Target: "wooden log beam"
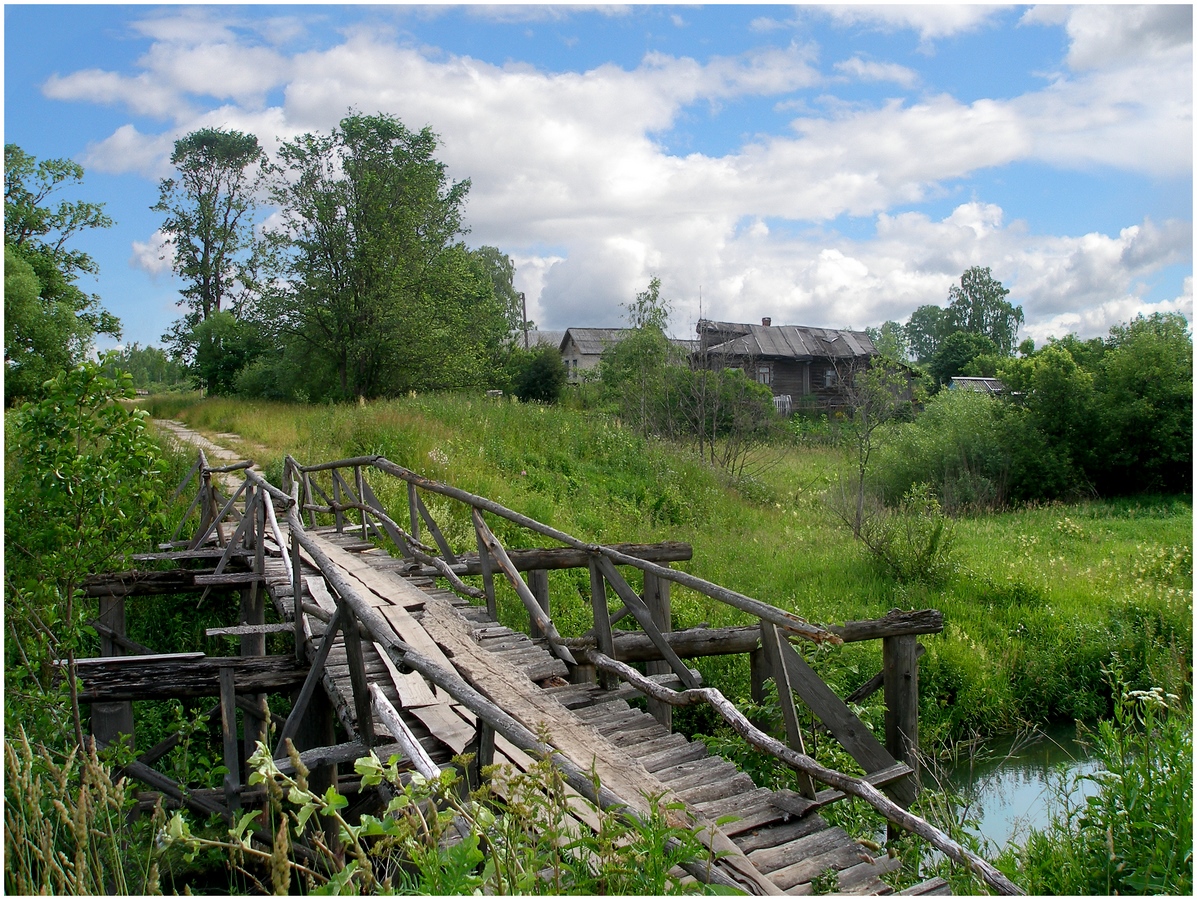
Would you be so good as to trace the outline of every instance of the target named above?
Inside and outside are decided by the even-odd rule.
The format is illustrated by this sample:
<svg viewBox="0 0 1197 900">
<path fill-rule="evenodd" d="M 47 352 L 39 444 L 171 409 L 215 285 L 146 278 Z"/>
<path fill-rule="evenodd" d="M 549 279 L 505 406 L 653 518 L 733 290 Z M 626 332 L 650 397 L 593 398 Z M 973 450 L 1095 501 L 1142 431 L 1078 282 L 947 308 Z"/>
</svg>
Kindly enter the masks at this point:
<svg viewBox="0 0 1197 900">
<path fill-rule="evenodd" d="M 737 626 L 717 629 L 698 627 L 664 633 L 663 637 L 678 656 L 684 658 L 691 658 L 752 652 L 759 647 L 760 632 L 757 626 Z M 661 660 L 662 655 L 650 636 L 643 632 L 617 631 L 613 631 L 615 658 L 620 661 L 637 662 Z M 580 650 L 596 647 L 595 637 L 565 638 L 563 643 L 572 649 Z"/>
<path fill-rule="evenodd" d="M 115 657 L 78 660 L 76 666 L 81 685 L 80 700 L 87 703 L 114 700 L 146 700 L 218 696 L 220 692 L 219 669 L 227 667 L 233 670 L 237 693 L 252 693 L 287 690 L 303 684 L 308 669 L 291 655 L 251 657 L 207 657 L 202 654 L 164 654 L 147 657 Z"/>
<path fill-rule="evenodd" d="M 214 569 L 175 569 L 163 571 L 149 571 L 131 570 L 123 572 L 88 575 L 83 584 L 85 594 L 90 597 L 121 597 L 202 591 L 204 586 L 196 584 L 195 577 L 203 575 L 211 575 Z"/>
<path fill-rule="evenodd" d="M 508 553 L 517 570 L 522 571 L 582 568 L 588 567 L 588 552 L 570 547 L 540 548 L 508 549 Z M 676 541 L 666 541 L 652 544 L 624 543 L 609 545 L 612 549 L 641 560 L 663 563 L 692 560 L 693 552 L 690 544 Z M 476 554 L 463 554 L 451 568 L 458 575 L 481 575 L 481 565 Z M 439 574 L 429 567 L 415 571 L 419 574 L 435 575 Z"/>
<path fill-rule="evenodd" d="M 909 635 L 940 633 L 943 629 L 943 615 L 940 610 L 930 609 L 905 611 L 894 609 L 881 618 L 848 622 L 842 625 L 827 626 L 828 630 L 838 635 L 844 643 Z"/>
<path fill-rule="evenodd" d="M 637 687 L 645 694 L 676 706 L 708 704 L 742 737 L 754 746 L 809 774 L 813 778 L 848 795 L 858 797 L 868 803 L 889 821 L 924 838 L 953 862 L 966 867 L 1003 895 L 1021 895 L 1025 893 L 991 864 L 950 837 L 941 830 L 893 802 L 867 781 L 827 768 L 804 754 L 799 753 L 756 728 L 715 688 L 700 688 L 676 692 L 656 684 L 635 670 L 595 651 L 586 651 L 585 659 L 599 669 L 607 669 Z"/>
</svg>

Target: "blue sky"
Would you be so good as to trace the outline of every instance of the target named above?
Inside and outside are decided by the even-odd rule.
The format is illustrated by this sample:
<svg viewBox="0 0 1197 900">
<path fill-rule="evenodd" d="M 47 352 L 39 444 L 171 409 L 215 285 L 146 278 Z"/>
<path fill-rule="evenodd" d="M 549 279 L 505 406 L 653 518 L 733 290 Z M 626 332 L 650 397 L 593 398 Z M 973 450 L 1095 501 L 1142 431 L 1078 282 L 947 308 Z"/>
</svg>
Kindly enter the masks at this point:
<svg viewBox="0 0 1197 900">
<path fill-rule="evenodd" d="M 178 284 L 162 256 L 159 215 L 151 211 L 176 138 L 212 124 L 256 133 L 269 152 L 299 133 L 330 130 L 349 108 L 394 114 L 411 127 L 432 126 L 452 178 L 472 180 L 466 215 L 471 245 L 492 244 L 511 255 L 533 319 L 545 328 L 622 324 L 622 307 L 656 275 L 673 307 L 673 333 L 690 336 L 699 317 L 857 328 L 905 318 L 921 303 L 945 304 L 949 287 L 969 265 L 989 266 L 1025 310 L 1024 336 L 1097 335 L 1141 312 L 1192 311 L 1192 14 L 1189 6 L 622 6 L 60 6 L 7 4 L 5 8 L 5 138 L 38 157 L 71 157 L 88 171 L 78 196 L 104 203 L 116 226 L 76 240 L 102 267 L 93 289 L 124 324 L 126 342 L 156 343 L 177 315 Z"/>
</svg>

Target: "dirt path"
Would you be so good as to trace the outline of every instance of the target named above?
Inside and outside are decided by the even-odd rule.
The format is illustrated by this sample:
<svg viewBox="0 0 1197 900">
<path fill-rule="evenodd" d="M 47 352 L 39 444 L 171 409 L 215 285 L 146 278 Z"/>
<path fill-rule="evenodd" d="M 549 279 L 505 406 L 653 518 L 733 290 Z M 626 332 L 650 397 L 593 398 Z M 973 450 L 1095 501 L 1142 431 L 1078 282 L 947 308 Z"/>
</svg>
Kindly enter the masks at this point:
<svg viewBox="0 0 1197 900">
<path fill-rule="evenodd" d="M 161 431 L 165 433 L 178 445 L 184 448 L 191 446 L 203 449 L 210 465 L 219 466 L 229 465 L 247 459 L 244 455 L 226 448 L 193 430 L 180 421 L 164 419 L 151 419 L 152 423 Z M 235 491 L 245 479 L 237 473 L 223 473 L 218 477 L 226 490 Z M 220 433 L 214 437 L 243 444 L 247 443 L 239 435 Z M 254 470 L 261 475 L 261 471 L 255 459 Z M 258 448 L 262 453 L 266 452 L 265 448 Z"/>
</svg>

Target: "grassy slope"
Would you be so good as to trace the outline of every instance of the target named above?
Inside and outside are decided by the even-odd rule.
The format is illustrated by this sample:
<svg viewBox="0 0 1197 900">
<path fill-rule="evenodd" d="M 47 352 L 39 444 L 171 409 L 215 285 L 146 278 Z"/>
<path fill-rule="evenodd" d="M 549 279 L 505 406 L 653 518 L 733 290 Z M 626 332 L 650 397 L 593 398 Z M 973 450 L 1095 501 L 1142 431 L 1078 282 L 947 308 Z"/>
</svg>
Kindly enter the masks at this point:
<svg viewBox="0 0 1197 900">
<path fill-rule="evenodd" d="M 420 472 L 483 495 L 582 538 L 606 541 L 687 540 L 695 546 L 691 572 L 810 618 L 828 623 L 877 616 L 892 608 L 937 607 L 945 612 L 946 634 L 928 639 L 921 669 L 924 731 L 946 736 L 1005 729 L 1051 717 L 1094 717 L 1107 711 L 1102 669 L 1117 655 L 1134 685 L 1175 687 L 1189 676 L 1191 661 L 1192 512 L 1187 498 L 1160 498 L 1047 507 L 959 521 L 956 530 L 958 572 L 942 590 L 900 585 L 879 571 L 828 514 L 819 499 L 842 460 L 834 451 L 785 449 L 756 483 L 737 490 L 686 454 L 644 443 L 610 421 L 572 411 L 456 397 L 419 397 L 358 406 L 312 407 L 213 400 L 181 409 L 158 403 L 154 415 L 176 415 L 204 432 L 233 432 L 272 450 L 267 474 L 279 481 L 284 451 L 306 463 L 375 452 Z M 881 649 L 875 643 L 819 655 L 814 664 L 844 694 L 878 670 Z M 566 635 L 588 628 L 585 572 L 555 572 L 550 576 L 554 619 Z M 742 615 L 680 589 L 674 593 L 674 625 L 743 623 Z M 706 677 L 732 695 L 747 695 L 747 661 L 728 659 L 703 663 Z M 433 512 L 455 546 L 473 545 L 464 510 L 433 502 Z M 399 487 L 374 480 L 382 500 L 403 509 Z M 531 535 L 500 527 L 500 537 L 513 546 L 529 546 Z M 510 594 L 500 604 L 510 625 L 520 622 L 518 603 Z"/>
</svg>

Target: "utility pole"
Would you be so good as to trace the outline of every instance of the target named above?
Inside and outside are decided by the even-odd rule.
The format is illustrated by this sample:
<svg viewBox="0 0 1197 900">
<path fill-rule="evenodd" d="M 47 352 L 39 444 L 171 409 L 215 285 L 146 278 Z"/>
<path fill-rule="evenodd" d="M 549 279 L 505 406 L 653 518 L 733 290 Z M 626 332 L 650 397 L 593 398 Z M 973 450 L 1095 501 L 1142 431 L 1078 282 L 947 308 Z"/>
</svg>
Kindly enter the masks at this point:
<svg viewBox="0 0 1197 900">
<path fill-rule="evenodd" d="M 526 312 L 526 298 L 524 292 L 519 292 L 519 296 L 521 301 L 522 313 L 522 324 L 524 335 L 524 339 L 525 351 L 529 350 L 528 323 Z"/>
</svg>

